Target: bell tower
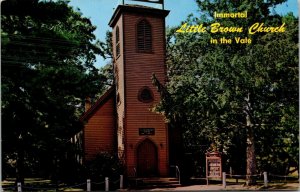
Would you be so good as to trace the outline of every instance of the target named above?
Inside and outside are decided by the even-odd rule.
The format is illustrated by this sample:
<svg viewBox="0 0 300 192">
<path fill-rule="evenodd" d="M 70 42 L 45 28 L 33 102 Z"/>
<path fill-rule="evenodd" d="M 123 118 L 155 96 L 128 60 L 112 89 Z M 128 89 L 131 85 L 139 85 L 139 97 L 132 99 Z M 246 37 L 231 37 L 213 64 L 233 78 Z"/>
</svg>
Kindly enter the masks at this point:
<svg viewBox="0 0 300 192">
<path fill-rule="evenodd" d="M 154 176 L 167 176 L 169 171 L 169 152 L 168 127 L 164 120 L 163 116 L 151 110 L 160 100 L 160 96 L 155 86 L 152 85 L 151 77 L 154 72 L 159 81 L 164 83 L 166 78 L 165 63 L 165 57 L 166 53 L 165 42 L 165 18 L 170 11 L 138 5 L 119 5 L 116 9 L 109 23 L 113 30 L 112 32 L 114 63 L 114 73 L 116 90 L 117 142 L 119 158 L 123 159 L 126 166 L 127 176 L 139 176 L 143 177 Z"/>
</svg>

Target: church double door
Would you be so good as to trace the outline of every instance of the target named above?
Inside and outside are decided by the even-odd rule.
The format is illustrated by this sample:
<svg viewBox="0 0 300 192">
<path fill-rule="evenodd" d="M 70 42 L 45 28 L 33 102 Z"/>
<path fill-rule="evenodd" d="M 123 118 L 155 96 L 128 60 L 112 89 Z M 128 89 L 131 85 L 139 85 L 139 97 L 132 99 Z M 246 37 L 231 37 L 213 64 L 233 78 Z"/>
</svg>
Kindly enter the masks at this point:
<svg viewBox="0 0 300 192">
<path fill-rule="evenodd" d="M 158 173 L 157 168 L 158 163 L 157 162 L 157 148 L 156 146 L 151 140 L 147 139 L 140 143 L 137 149 L 137 171 L 138 177 L 148 177 L 157 176 Z"/>
</svg>

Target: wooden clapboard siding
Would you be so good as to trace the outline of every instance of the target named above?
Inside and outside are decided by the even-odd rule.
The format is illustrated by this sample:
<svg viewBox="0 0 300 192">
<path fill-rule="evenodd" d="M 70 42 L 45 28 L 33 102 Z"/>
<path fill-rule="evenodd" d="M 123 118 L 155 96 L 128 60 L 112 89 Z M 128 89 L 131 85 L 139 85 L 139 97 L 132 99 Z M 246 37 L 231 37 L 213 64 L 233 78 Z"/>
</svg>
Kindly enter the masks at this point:
<svg viewBox="0 0 300 192">
<path fill-rule="evenodd" d="M 125 148 L 124 144 L 124 125 L 123 121 L 125 112 L 125 95 L 124 66 L 124 51 L 123 47 L 124 43 L 123 32 L 124 34 L 123 27 L 123 16 L 120 16 L 120 17 L 115 26 L 113 29 L 113 45 L 115 45 L 116 44 L 115 39 L 116 41 L 115 35 L 116 37 L 116 28 L 119 27 L 120 39 L 120 54 L 118 57 L 116 54 L 116 46 L 113 46 L 114 62 L 114 75 L 116 87 L 116 95 L 120 99 L 116 101 L 116 107 L 117 115 L 116 119 L 117 133 L 117 142 L 118 154 L 120 158 L 124 158 L 124 152 Z"/>
<path fill-rule="evenodd" d="M 160 96 L 156 89 L 152 84 L 151 77 L 154 72 L 161 83 L 164 83 L 166 78 L 165 71 L 165 23 L 164 19 L 168 11 L 138 6 L 132 6 L 124 5 L 117 8 L 109 24 L 113 29 L 112 44 L 113 42 L 114 68 L 115 88 L 112 88 L 106 93 L 82 116 L 81 120 L 86 122 L 84 130 L 84 147 L 86 160 L 90 159 L 96 154 L 101 151 L 118 151 L 119 156 L 126 164 L 128 177 L 133 175 L 133 168 L 137 168 L 137 163 L 144 160 L 138 161 L 137 151 L 143 143 L 157 153 L 157 160 L 153 165 L 157 165 L 159 176 L 167 176 L 169 165 L 169 140 L 168 127 L 164 120 L 163 116 L 150 110 L 160 101 Z M 137 23 L 145 18 L 151 26 L 152 38 L 152 51 L 145 53 L 137 51 Z M 144 87 L 148 87 L 153 93 L 154 100 L 149 103 L 144 103 L 138 100 L 139 90 Z M 155 134 L 146 136 L 139 135 L 139 128 L 155 128 Z M 119 27 L 120 39 L 120 55 L 116 56 L 116 28 Z"/>
<path fill-rule="evenodd" d="M 129 13 L 123 14 L 124 24 L 124 39 L 125 49 L 124 47 L 126 57 L 124 62 L 125 64 L 125 71 L 126 87 L 125 91 L 126 103 L 126 130 L 125 130 L 127 151 L 126 152 L 127 167 L 136 167 L 137 163 L 137 150 L 139 143 L 148 137 L 154 142 L 157 147 L 158 157 L 158 171 L 161 176 L 166 176 L 168 173 L 168 142 L 167 138 L 168 132 L 167 127 L 162 116 L 149 110 L 160 101 L 160 96 L 153 85 L 151 79 L 152 73 L 155 73 L 158 79 L 163 83 L 165 79 L 165 63 L 164 34 L 164 18 L 158 17 L 145 16 Z M 136 24 L 142 19 L 146 19 L 150 24 L 152 28 L 152 53 L 141 53 L 137 52 Z M 152 90 L 154 97 L 154 101 L 151 103 L 143 103 L 138 100 L 138 92 L 143 86 L 147 86 Z M 155 135 L 151 136 L 139 136 L 139 128 L 155 128 Z"/>
<path fill-rule="evenodd" d="M 165 17 L 169 11 L 150 8 L 140 6 L 120 5 L 115 11 L 109 24 L 113 29 L 113 42 L 114 66 L 116 89 L 116 93 L 119 100 L 116 105 L 117 117 L 118 151 L 125 154 L 125 163 L 127 167 L 127 175 L 132 177 L 133 169 L 137 167 L 137 151 L 139 144 L 143 142 L 147 138 L 151 140 L 157 149 L 157 161 L 159 174 L 165 177 L 168 173 L 168 130 L 162 115 L 150 111 L 151 108 L 160 101 L 160 96 L 153 85 L 151 79 L 152 73 L 155 73 L 158 78 L 163 84 L 166 78 L 165 71 Z M 151 25 L 152 39 L 152 52 L 144 53 L 138 52 L 137 47 L 137 23 L 145 18 Z M 140 89 L 146 86 L 153 91 L 154 101 L 150 103 L 143 103 L 138 100 L 138 94 Z M 143 136 L 139 134 L 139 128 L 155 128 L 155 135 Z M 120 56 L 116 56 L 116 43 L 115 39 L 117 26 L 119 28 L 120 34 Z"/>
<path fill-rule="evenodd" d="M 100 98 L 98 102 L 85 114 L 92 113 L 83 120 L 86 122 L 84 129 L 84 142 L 85 160 L 89 160 L 93 158 L 97 153 L 104 151 L 113 152 L 115 148 L 115 113 L 114 106 L 115 108 L 114 101 L 114 88 L 112 92 L 107 94 Z"/>
</svg>

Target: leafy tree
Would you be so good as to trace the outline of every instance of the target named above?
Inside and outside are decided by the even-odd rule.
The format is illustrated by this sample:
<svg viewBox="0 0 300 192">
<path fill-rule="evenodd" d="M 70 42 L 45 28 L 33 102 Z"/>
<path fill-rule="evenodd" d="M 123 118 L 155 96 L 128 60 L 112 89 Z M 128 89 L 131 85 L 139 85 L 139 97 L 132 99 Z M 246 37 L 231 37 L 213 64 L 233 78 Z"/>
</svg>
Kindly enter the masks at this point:
<svg viewBox="0 0 300 192">
<path fill-rule="evenodd" d="M 113 59 L 113 57 L 112 52 L 113 54 L 112 45 L 112 32 L 110 31 L 106 31 L 106 33 L 105 42 L 100 42 L 102 41 L 97 42 L 97 43 L 101 50 L 101 56 L 105 59 Z"/>
<path fill-rule="evenodd" d="M 112 46 L 112 32 L 108 31 L 107 30 L 106 35 L 105 42 L 99 42 L 99 46 L 101 50 L 101 55 L 103 58 L 108 60 L 107 64 L 103 67 L 101 69 L 101 74 L 106 78 L 105 80 L 106 88 L 107 88 L 111 87 L 114 83 L 113 78 L 114 80 L 113 73 L 113 63 Z"/>
<path fill-rule="evenodd" d="M 93 159 L 89 160 L 86 164 L 88 172 L 88 177 L 92 179 L 94 181 L 102 181 L 106 178 L 104 177 L 108 177 L 112 180 L 117 180 L 124 171 L 124 166 L 119 159 L 117 155 L 112 153 L 106 152 L 103 152 L 96 154 Z"/>
<path fill-rule="evenodd" d="M 23 181 L 25 175 L 24 170 L 24 165 L 36 165 L 39 174 L 55 176 L 60 163 L 66 156 L 66 152 L 71 150 L 70 137 L 81 128 L 78 118 L 83 110 L 81 104 L 85 97 L 96 94 L 104 87 L 101 80 L 104 78 L 94 66 L 95 54 L 102 53 L 96 43 L 92 43 L 95 38 L 93 32 L 95 28 L 88 19 L 72 9 L 66 1 L 10 0 L 2 2 L 1 27 L 1 34 L 2 74 L 1 78 L 2 104 L 2 135 L 3 163 L 10 162 L 16 167 L 17 181 Z"/>
<path fill-rule="evenodd" d="M 258 167 L 261 171 L 275 167 L 283 161 L 299 165 L 296 159 L 298 142 L 297 134 L 298 116 L 298 40 L 297 36 L 298 30 L 298 19 L 290 15 L 282 17 L 275 13 L 271 14 L 270 9 L 285 0 L 265 1 L 254 1 L 242 0 L 238 1 L 220 0 L 196 0 L 201 16 L 190 16 L 184 23 L 191 25 L 199 25 L 208 26 L 216 22 L 228 27 L 233 26 L 243 27 L 244 31 L 240 33 L 176 33 L 177 28 L 169 29 L 167 40 L 167 55 L 168 75 L 169 81 L 164 89 L 154 76 L 154 82 L 161 92 L 163 99 L 156 109 L 164 113 L 173 126 L 180 127 L 186 149 L 193 145 L 200 145 L 207 140 L 227 157 L 227 165 L 232 166 L 244 156 L 245 166 L 239 163 L 238 171 L 245 167 L 247 175 L 255 175 Z M 257 33 L 250 35 L 246 29 L 257 22 L 263 22 L 267 26 L 278 26 L 286 22 L 286 33 Z M 252 44 L 210 44 L 210 38 L 218 39 L 222 37 L 233 39 L 236 37 L 251 38 Z M 212 19 L 215 11 L 219 13 L 241 12 L 248 10 L 248 19 Z M 248 185 L 254 183 L 255 179 L 248 176 L 247 181 Z M 246 151 L 245 156 L 239 154 L 242 150 Z"/>
</svg>

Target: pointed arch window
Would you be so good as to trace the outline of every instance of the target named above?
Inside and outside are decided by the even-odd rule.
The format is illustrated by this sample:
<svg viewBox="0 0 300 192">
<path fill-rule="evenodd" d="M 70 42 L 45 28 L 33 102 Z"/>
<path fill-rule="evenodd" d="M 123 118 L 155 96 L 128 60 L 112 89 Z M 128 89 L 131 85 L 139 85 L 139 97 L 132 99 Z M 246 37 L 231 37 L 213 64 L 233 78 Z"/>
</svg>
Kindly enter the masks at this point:
<svg viewBox="0 0 300 192">
<path fill-rule="evenodd" d="M 116 30 L 116 40 L 115 38 L 116 44 L 116 56 L 117 58 L 120 54 L 120 37 L 119 28 L 117 25 Z"/>
<path fill-rule="evenodd" d="M 147 20 L 143 19 L 137 25 L 137 50 L 140 52 L 151 52 L 152 50 L 152 31 L 150 23 Z"/>
</svg>

